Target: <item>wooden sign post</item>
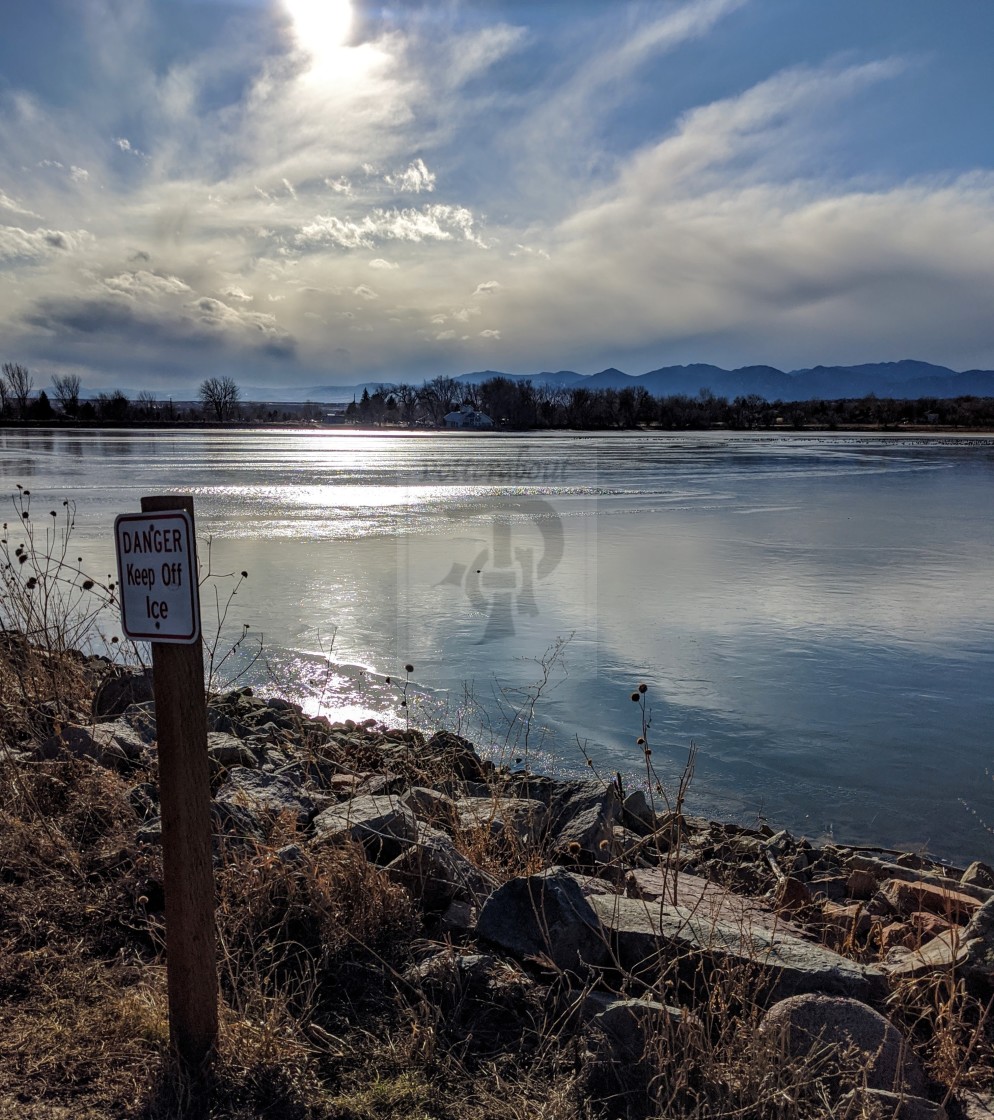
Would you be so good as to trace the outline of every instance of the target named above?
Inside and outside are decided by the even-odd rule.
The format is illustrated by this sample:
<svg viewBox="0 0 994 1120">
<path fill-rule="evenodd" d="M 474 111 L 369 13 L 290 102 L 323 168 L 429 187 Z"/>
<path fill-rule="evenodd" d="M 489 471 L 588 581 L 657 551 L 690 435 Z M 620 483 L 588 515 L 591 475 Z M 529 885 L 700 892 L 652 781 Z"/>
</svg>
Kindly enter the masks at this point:
<svg viewBox="0 0 994 1120">
<path fill-rule="evenodd" d="M 188 496 L 142 497 L 140 514 L 124 514 L 115 522 L 123 630 L 130 637 L 151 642 L 158 753 L 165 896 L 168 1001 L 171 1044 L 184 1068 L 194 1076 L 205 1072 L 215 1047 L 218 1029 L 218 987 L 205 692 L 192 498 Z"/>
</svg>

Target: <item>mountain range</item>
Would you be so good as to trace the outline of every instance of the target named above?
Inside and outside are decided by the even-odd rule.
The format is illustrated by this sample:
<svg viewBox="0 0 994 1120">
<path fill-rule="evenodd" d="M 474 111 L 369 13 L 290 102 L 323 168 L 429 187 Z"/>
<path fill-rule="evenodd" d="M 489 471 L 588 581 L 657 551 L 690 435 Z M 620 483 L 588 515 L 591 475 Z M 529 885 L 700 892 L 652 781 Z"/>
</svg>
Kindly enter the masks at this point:
<svg viewBox="0 0 994 1120">
<path fill-rule="evenodd" d="M 730 399 L 754 394 L 769 400 L 795 401 L 817 399 L 859 398 L 872 393 L 879 397 L 916 399 L 923 397 L 994 396 L 994 370 L 973 369 L 961 372 L 926 362 L 908 359 L 892 362 L 867 363 L 849 366 L 821 366 L 785 371 L 766 365 L 746 366 L 731 370 L 704 363 L 661 367 L 636 376 L 612 367 L 589 376 L 568 370 L 527 374 L 509 374 L 487 369 L 455 376 L 454 381 L 474 385 L 498 376 L 515 381 L 530 380 L 533 384 L 552 387 L 600 389 L 642 386 L 656 397 L 678 394 L 697 395 L 702 389 Z M 380 381 L 351 386 L 319 386 L 297 391 L 314 400 L 344 400 L 368 387 L 370 392 L 395 383 Z M 280 399 L 287 399 L 287 388 L 278 391 Z M 255 397 L 261 390 L 251 389 L 245 395 Z"/>
</svg>

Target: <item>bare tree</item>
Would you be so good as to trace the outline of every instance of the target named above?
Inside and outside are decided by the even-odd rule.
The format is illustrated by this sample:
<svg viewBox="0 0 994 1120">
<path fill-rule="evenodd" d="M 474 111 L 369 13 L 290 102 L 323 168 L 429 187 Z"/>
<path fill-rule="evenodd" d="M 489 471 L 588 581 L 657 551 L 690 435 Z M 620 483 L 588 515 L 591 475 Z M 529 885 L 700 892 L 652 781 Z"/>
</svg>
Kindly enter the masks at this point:
<svg viewBox="0 0 994 1120">
<path fill-rule="evenodd" d="M 414 386 L 404 383 L 396 387 L 393 394 L 397 401 L 401 418 L 405 423 L 412 424 L 415 420 L 418 391 Z"/>
<path fill-rule="evenodd" d="M 206 378 L 201 384 L 199 390 L 199 397 L 205 411 L 211 411 L 218 422 L 229 420 L 237 415 L 240 396 L 239 388 L 232 378 L 226 376 Z"/>
<path fill-rule="evenodd" d="M 97 413 L 100 420 L 116 423 L 123 423 L 131 417 L 131 403 L 125 394 L 117 388 L 109 395 L 103 392 L 99 393 L 97 401 Z"/>
<path fill-rule="evenodd" d="M 27 368 L 17 363 L 5 362 L 0 373 L 0 378 L 5 384 L 8 398 L 17 406 L 18 414 L 21 419 L 26 418 L 28 405 L 34 382 Z"/>
<path fill-rule="evenodd" d="M 433 423 L 437 426 L 441 426 L 447 413 L 451 410 L 453 402 L 458 398 L 462 387 L 454 378 L 439 376 L 429 381 L 425 381 L 419 393 L 419 401 L 429 413 Z"/>
<path fill-rule="evenodd" d="M 154 392 L 147 390 L 141 390 L 136 397 L 136 407 L 142 416 L 150 419 L 155 417 L 158 412 L 158 402 Z"/>
<path fill-rule="evenodd" d="M 64 376 L 55 375 L 52 380 L 53 395 L 62 412 L 68 416 L 76 416 L 79 409 L 79 396 L 81 388 L 80 377 L 74 374 L 68 374 Z"/>
</svg>

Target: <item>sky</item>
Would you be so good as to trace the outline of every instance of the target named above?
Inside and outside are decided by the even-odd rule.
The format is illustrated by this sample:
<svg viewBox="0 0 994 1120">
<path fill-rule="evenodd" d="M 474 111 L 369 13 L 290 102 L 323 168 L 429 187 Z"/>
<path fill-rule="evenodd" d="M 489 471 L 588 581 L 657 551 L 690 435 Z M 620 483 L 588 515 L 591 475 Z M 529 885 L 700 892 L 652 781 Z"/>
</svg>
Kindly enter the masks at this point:
<svg viewBox="0 0 994 1120">
<path fill-rule="evenodd" d="M 84 389 L 183 393 L 208 376 L 232 376 L 244 390 L 409 381 L 486 369 L 520 374 L 567 368 L 588 374 L 613 365 L 635 375 L 672 363 L 771 364 L 781 369 L 915 358 L 958 369 L 994 368 L 994 66 L 994 4 L 983 0 L 502 0 L 0 0 L 0 359 L 26 364 L 41 388 L 55 375 L 78 374 Z"/>
</svg>

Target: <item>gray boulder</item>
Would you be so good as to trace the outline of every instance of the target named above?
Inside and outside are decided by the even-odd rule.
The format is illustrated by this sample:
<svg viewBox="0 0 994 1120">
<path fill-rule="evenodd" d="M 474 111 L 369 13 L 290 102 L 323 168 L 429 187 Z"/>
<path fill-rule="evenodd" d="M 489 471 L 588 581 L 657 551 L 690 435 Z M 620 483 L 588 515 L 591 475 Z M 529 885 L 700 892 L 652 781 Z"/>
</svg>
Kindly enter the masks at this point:
<svg viewBox="0 0 994 1120">
<path fill-rule="evenodd" d="M 209 732 L 207 738 L 209 759 L 214 770 L 219 770 L 237 766 L 253 769 L 258 768 L 258 760 L 255 753 L 241 740 L 232 735 L 221 732 Z"/>
<path fill-rule="evenodd" d="M 655 1040 L 666 1037 L 674 1029 L 699 1027 L 696 1018 L 683 1009 L 646 998 L 626 999 L 592 993 L 587 1003 L 599 995 L 599 1009 L 590 1018 L 589 1025 L 603 1033 L 610 1057 L 621 1062 L 640 1061 Z"/>
<path fill-rule="evenodd" d="M 451 832 L 459 823 L 459 812 L 455 801 L 444 793 L 427 787 L 415 786 L 408 790 L 403 799 L 416 815 L 419 820 L 436 827 L 440 825 Z"/>
<path fill-rule="evenodd" d="M 689 972 L 704 964 L 706 968 L 730 964 L 755 970 L 757 985 L 770 997 L 780 997 L 795 993 L 817 991 L 865 998 L 883 987 L 883 975 L 876 970 L 856 964 L 827 949 L 784 932 L 771 931 L 758 923 L 732 924 L 699 911 L 658 901 L 653 903 L 601 893 L 590 893 L 587 898 L 622 966 L 651 983 L 677 959 L 694 962 Z"/>
<path fill-rule="evenodd" d="M 417 839 L 418 827 L 414 813 L 395 795 L 364 795 L 329 807 L 313 819 L 314 842 L 322 842 L 349 839 L 362 844 L 370 858 L 386 865 Z"/>
<path fill-rule="evenodd" d="M 403 886 L 429 910 L 444 910 L 454 900 L 482 905 L 498 886 L 497 881 L 478 868 L 456 850 L 451 839 L 445 833 L 422 827 L 416 843 L 409 847 L 387 865 L 386 872 L 391 879 Z"/>
<path fill-rule="evenodd" d="M 244 841 L 262 841 L 265 837 L 266 829 L 265 814 L 235 800 L 212 802 L 211 809 L 212 831 L 216 839 L 239 842 Z"/>
<path fill-rule="evenodd" d="M 260 818 L 274 818 L 281 815 L 288 815 L 294 819 L 298 827 L 305 827 L 314 816 L 315 806 L 308 794 L 299 786 L 284 776 L 242 766 L 235 766 L 229 772 L 214 800 L 219 804 L 233 804 L 241 806 Z"/>
<path fill-rule="evenodd" d="M 547 809 L 541 801 L 523 798 L 504 798 L 495 796 L 462 798 L 455 802 L 459 827 L 466 832 L 481 829 L 487 829 L 493 838 L 512 838 L 528 847 L 537 845 L 541 840 L 547 822 Z"/>
<path fill-rule="evenodd" d="M 96 691 L 92 705 L 93 718 L 98 721 L 114 719 L 122 715 L 130 705 L 146 703 L 154 700 L 153 678 L 151 669 L 115 667 Z"/>
<path fill-rule="evenodd" d="M 36 747 L 32 753 L 36 760 L 52 760 L 60 757 L 89 758 L 108 766 L 124 769 L 139 761 L 145 748 L 142 738 L 125 722 L 119 720 L 111 723 L 99 724 L 90 727 L 74 726 L 65 726 Z"/>
<path fill-rule="evenodd" d="M 554 785 L 548 813 L 548 828 L 553 856 L 565 861 L 574 862 L 580 861 L 608 862 L 614 854 L 613 824 L 621 815 L 621 804 L 615 785 L 587 780 L 558 782 Z"/>
<path fill-rule="evenodd" d="M 979 907 L 961 934 L 959 963 L 962 973 L 967 980 L 987 988 L 994 987 L 994 897 Z"/>
<path fill-rule="evenodd" d="M 842 1053 L 854 1047 L 861 1053 L 858 1065 L 862 1085 L 869 1089 L 920 1095 L 926 1090 L 926 1080 L 922 1067 L 899 1031 L 879 1013 L 857 1000 L 807 993 L 783 1000 L 771 1007 L 762 1020 L 760 1030 L 765 1033 L 774 1033 L 782 1040 L 784 1052 L 797 1059 L 826 1046 L 837 1047 Z"/>
<path fill-rule="evenodd" d="M 491 895 L 480 912 L 477 924 L 477 934 L 524 960 L 546 958 L 560 969 L 582 973 L 607 961 L 609 948 L 598 918 L 574 877 L 561 869 L 553 869 L 540 874 L 513 879 Z"/>
</svg>

